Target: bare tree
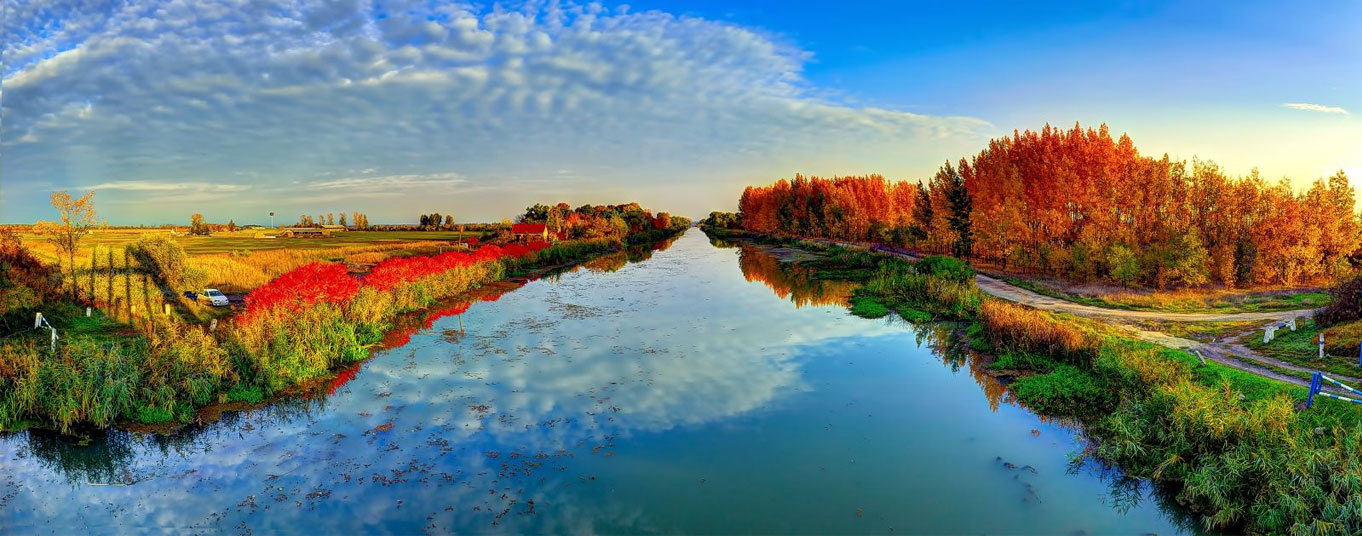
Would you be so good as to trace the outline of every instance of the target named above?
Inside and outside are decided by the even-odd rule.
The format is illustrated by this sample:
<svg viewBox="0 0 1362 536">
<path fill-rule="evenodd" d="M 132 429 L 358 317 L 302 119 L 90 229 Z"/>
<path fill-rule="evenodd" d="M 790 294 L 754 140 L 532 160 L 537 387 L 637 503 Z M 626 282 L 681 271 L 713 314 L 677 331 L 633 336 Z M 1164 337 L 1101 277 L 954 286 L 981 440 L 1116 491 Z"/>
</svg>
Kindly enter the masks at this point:
<svg viewBox="0 0 1362 536">
<path fill-rule="evenodd" d="M 76 281 L 74 259 L 81 238 L 98 224 L 93 206 L 93 190 L 78 198 L 73 198 L 66 190 L 52 194 L 51 203 L 58 211 L 60 218 L 58 222 L 39 222 L 35 229 L 46 237 L 66 258 L 70 273 L 72 300 L 76 299 Z"/>
</svg>

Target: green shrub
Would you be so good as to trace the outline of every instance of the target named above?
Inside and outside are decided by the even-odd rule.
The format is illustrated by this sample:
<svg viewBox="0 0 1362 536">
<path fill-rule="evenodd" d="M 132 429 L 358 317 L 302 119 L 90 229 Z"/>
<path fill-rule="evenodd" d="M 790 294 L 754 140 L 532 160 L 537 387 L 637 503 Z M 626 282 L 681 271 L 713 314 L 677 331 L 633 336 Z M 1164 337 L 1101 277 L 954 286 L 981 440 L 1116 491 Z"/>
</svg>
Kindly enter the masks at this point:
<svg viewBox="0 0 1362 536">
<path fill-rule="evenodd" d="M 1100 378 L 1071 365 L 1058 364 L 1049 373 L 1018 378 L 1010 387 L 1021 402 L 1045 414 L 1065 416 L 1074 415 L 1100 415 L 1113 409 L 1115 399 L 1109 385 Z"/>
<path fill-rule="evenodd" d="M 969 264 L 954 257 L 942 256 L 930 256 L 920 260 L 916 265 L 917 273 L 924 275 L 934 276 L 961 283 L 971 281 L 975 275 L 975 271 Z"/>
<path fill-rule="evenodd" d="M 1136 282 L 1140 270 L 1138 258 L 1131 249 L 1123 245 L 1118 244 L 1110 247 L 1107 252 L 1106 261 L 1111 278 L 1119 284 L 1128 286 Z"/>
<path fill-rule="evenodd" d="M 256 404 L 264 400 L 264 394 L 262 389 L 258 386 L 235 385 L 225 393 L 225 398 L 227 402 L 239 402 L 249 404 Z"/>
<path fill-rule="evenodd" d="M 1031 353 L 1017 352 L 1005 352 L 987 366 L 991 369 L 1002 371 L 1032 372 L 1039 373 L 1048 373 L 1053 371 L 1057 365 L 1055 361 L 1045 356 Z"/>
<path fill-rule="evenodd" d="M 931 321 L 934 317 L 931 313 L 913 308 L 899 308 L 896 311 L 900 317 L 910 322 L 917 323 L 922 323 Z"/>
<path fill-rule="evenodd" d="M 917 309 L 925 312 L 938 313 L 950 318 L 967 319 L 973 317 L 984 298 L 971 277 L 962 281 L 948 277 L 920 273 L 914 264 L 898 258 L 886 258 L 860 291 L 863 294 L 876 297 L 880 303 L 893 310 Z"/>
<path fill-rule="evenodd" d="M 159 424 L 171 422 L 176 418 L 171 410 L 163 408 L 152 408 L 144 407 L 138 409 L 135 416 L 135 421 L 145 424 Z"/>
<path fill-rule="evenodd" d="M 850 299 L 851 308 L 850 312 L 854 315 L 866 318 L 879 318 L 889 315 L 889 310 L 884 305 L 877 301 L 874 297 L 861 294 L 855 294 Z"/>
</svg>

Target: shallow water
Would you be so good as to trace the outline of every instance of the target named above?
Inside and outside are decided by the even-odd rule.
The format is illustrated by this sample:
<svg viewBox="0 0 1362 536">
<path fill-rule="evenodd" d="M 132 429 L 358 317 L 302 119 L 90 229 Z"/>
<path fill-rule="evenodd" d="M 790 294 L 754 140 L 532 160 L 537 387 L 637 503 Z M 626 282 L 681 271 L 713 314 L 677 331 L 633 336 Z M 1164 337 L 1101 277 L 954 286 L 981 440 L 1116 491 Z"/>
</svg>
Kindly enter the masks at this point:
<svg viewBox="0 0 1362 536">
<path fill-rule="evenodd" d="M 618 256 L 469 305 L 450 308 L 423 330 L 395 332 L 388 349 L 335 382 L 330 394 L 227 415 L 219 422 L 165 438 L 117 432 L 96 436 L 87 446 L 43 431 L 0 435 L 0 532 L 140 532 L 159 528 L 230 532 L 432 532 L 1016 533 L 1173 533 L 1186 531 L 1186 515 L 1139 486 L 1124 485 L 1117 472 L 1067 461 L 1084 446 L 1072 427 L 1040 419 L 1011 401 L 1000 384 L 981 372 L 948 329 L 852 318 L 842 306 L 851 284 L 815 281 L 755 248 L 717 247 L 693 230 L 640 263 Z"/>
</svg>

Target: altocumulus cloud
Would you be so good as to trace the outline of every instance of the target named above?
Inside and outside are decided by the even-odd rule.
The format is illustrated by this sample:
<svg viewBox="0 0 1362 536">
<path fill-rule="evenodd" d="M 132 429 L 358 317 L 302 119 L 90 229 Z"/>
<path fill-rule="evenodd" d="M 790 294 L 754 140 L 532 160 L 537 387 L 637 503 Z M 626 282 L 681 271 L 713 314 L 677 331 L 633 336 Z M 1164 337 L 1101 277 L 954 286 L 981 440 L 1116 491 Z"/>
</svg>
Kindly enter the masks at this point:
<svg viewBox="0 0 1362 536">
<path fill-rule="evenodd" d="M 992 128 L 983 121 L 846 105 L 807 83 L 800 73 L 810 54 L 765 31 L 702 19 L 592 5 L 534 4 L 513 9 L 352 0 L 265 3 L 248 0 L 133 2 L 89 1 L 10 3 L 4 25 L 3 124 L 0 129 L 1 220 L 20 222 L 47 216 L 40 200 L 54 189 L 98 188 L 105 215 L 118 222 L 184 218 L 174 200 L 210 202 L 209 219 L 239 218 L 267 210 L 367 210 L 378 219 L 407 217 L 413 198 L 422 207 L 467 207 L 464 219 L 498 219 L 529 202 L 555 196 L 608 202 L 631 198 L 683 212 L 731 206 L 739 185 L 797 171 L 850 172 L 924 168 L 977 143 Z M 866 163 L 865 154 L 891 155 Z"/>
</svg>

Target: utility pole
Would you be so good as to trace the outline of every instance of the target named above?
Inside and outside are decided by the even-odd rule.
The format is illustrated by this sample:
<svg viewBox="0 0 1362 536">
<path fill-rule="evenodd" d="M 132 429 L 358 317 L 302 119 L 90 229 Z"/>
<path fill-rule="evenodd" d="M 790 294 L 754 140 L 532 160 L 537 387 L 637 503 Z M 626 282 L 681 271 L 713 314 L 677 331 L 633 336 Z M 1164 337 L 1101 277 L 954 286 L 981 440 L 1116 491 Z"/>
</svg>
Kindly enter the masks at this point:
<svg viewBox="0 0 1362 536">
<path fill-rule="evenodd" d="M 275 212 L 271 211 L 270 210 L 269 214 L 271 218 L 271 228 L 275 227 L 274 226 L 274 220 Z"/>
</svg>

